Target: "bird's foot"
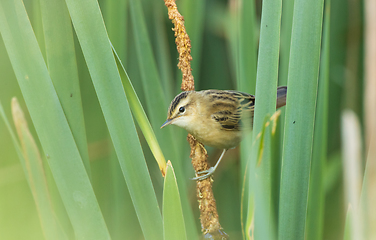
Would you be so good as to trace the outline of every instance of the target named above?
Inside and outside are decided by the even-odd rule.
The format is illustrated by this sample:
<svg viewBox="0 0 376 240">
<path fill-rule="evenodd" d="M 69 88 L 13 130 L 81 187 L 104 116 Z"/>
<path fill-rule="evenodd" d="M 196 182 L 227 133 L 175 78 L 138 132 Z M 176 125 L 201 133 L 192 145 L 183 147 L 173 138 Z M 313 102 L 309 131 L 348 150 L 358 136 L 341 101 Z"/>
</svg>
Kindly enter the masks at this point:
<svg viewBox="0 0 376 240">
<path fill-rule="evenodd" d="M 215 168 L 214 167 L 210 167 L 209 169 L 198 172 L 196 172 L 196 173 L 196 177 L 190 179 L 196 181 L 200 181 L 205 179 L 212 175 L 215 171 Z M 199 174 L 203 174 L 205 175 L 197 176 L 197 175 L 201 175 Z"/>
</svg>

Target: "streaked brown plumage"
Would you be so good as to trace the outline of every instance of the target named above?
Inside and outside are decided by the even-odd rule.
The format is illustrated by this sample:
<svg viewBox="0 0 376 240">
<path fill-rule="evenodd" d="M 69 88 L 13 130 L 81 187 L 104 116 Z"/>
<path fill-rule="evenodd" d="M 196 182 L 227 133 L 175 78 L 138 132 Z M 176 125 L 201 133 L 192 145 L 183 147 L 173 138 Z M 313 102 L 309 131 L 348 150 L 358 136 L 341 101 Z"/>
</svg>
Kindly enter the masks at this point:
<svg viewBox="0 0 376 240">
<path fill-rule="evenodd" d="M 162 126 L 162 128 L 170 124 L 176 125 L 185 129 L 190 133 L 200 142 L 206 145 L 224 150 L 215 167 L 208 171 L 195 174 L 208 173 L 194 179 L 201 180 L 206 178 L 212 174 L 223 156 L 226 150 L 235 147 L 240 143 L 242 135 L 242 130 L 251 129 L 253 124 L 253 119 L 255 100 L 255 96 L 245 93 L 236 91 L 224 90 L 206 90 L 202 91 L 189 91 L 183 92 L 176 96 L 170 105 L 166 122 Z M 284 106 L 286 102 L 287 86 L 277 88 L 277 108 Z"/>
</svg>

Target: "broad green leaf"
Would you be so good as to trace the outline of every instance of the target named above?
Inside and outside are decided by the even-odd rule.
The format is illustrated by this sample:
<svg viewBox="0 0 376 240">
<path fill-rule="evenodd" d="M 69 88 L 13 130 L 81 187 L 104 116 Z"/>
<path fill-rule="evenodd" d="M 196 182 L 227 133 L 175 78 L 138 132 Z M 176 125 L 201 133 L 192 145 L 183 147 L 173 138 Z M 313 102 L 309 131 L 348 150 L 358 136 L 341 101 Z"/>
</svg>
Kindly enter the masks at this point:
<svg viewBox="0 0 376 240">
<path fill-rule="evenodd" d="M 26 12 L 24 6 L 21 1 L 0 1 L 0 31 L 21 90 L 46 157 L 75 232 L 76 238 L 84 238 L 91 239 L 95 238 L 108 239 L 110 238 L 109 234 L 89 179 L 76 144 L 64 113 L 48 72 Z"/>
<path fill-rule="evenodd" d="M 183 209 L 188 237 L 190 239 L 197 239 L 197 232 L 196 225 L 194 221 L 192 211 L 188 201 L 187 187 L 186 187 L 188 178 L 185 178 L 183 163 L 182 159 L 187 159 L 178 153 L 178 139 L 185 139 L 185 135 L 180 135 L 178 131 L 174 131 L 174 126 L 169 126 L 160 131 L 160 127 L 166 119 L 167 115 L 168 105 L 172 99 L 167 99 L 162 87 L 155 61 L 149 36 L 147 30 L 144 15 L 142 9 L 141 2 L 137 0 L 130 0 L 130 14 L 132 22 L 133 32 L 140 70 L 141 75 L 141 79 L 145 97 L 147 104 L 145 108 L 152 127 L 154 130 L 158 141 L 167 159 L 171 160 L 175 166 L 176 176 L 180 187 L 179 188 L 181 196 Z"/>
<path fill-rule="evenodd" d="M 68 11 L 65 2 L 61 0 L 39 0 L 40 2 L 42 17 L 48 70 L 63 109 L 70 127 L 84 164 L 90 178 L 91 175 L 88 150 L 81 98 L 74 44 L 72 27 Z"/>
<path fill-rule="evenodd" d="M 262 126 L 261 132 L 256 136 L 256 140 L 259 144 L 257 147 L 257 157 L 256 166 L 259 167 L 263 158 L 263 154 L 265 149 L 265 133 L 267 125 L 267 121 L 269 117 L 270 116 L 266 116 L 264 122 Z"/>
<path fill-rule="evenodd" d="M 166 176 L 164 181 L 163 202 L 163 217 L 164 239 L 167 240 L 174 240 L 176 239 L 183 240 L 187 239 L 184 221 L 179 192 L 174 170 L 172 166 L 170 160 L 167 164 L 167 169 Z"/>
<path fill-rule="evenodd" d="M 287 84 L 288 73 L 290 53 L 291 40 L 292 18 L 293 20 L 294 2 L 296 0 L 292 0 L 288 1 L 283 1 L 282 4 L 281 28 L 280 51 L 279 77 L 279 85 L 283 86 Z M 281 135 L 280 144 L 280 149 L 282 149 L 283 139 L 284 126 L 285 116 L 285 109 L 282 109 L 280 121 L 280 132 L 281 130 L 280 137 Z"/>
<path fill-rule="evenodd" d="M 127 54 L 128 40 L 129 36 L 127 31 L 129 23 L 128 2 L 128 0 L 116 1 L 118 0 L 109 0 L 104 2 L 104 10 L 102 10 L 104 17 L 106 28 L 110 39 L 113 46 L 116 50 L 121 60 L 125 65 L 127 58 Z"/>
<path fill-rule="evenodd" d="M 271 211 L 272 211 L 271 215 L 271 219 L 273 226 L 277 231 L 278 223 L 278 217 L 280 190 L 280 181 L 281 171 L 280 173 L 281 165 L 281 124 L 282 110 L 278 110 L 271 116 L 271 173 L 270 171 L 271 177 L 271 196 L 272 202 Z"/>
<path fill-rule="evenodd" d="M 55 212 L 54 212 L 44 171 L 41 156 L 35 141 L 28 128 L 28 126 L 21 108 L 20 107 L 16 98 L 15 97 L 12 101 L 13 122 L 14 121 L 21 145 L 20 146 L 4 112 L 4 111 L 0 103 L 0 114 L 4 121 L 11 135 L 13 143 L 15 147 L 22 166 L 36 205 L 44 234 L 46 239 L 68 239 L 68 238 L 58 220 Z"/>
<path fill-rule="evenodd" d="M 296 0 L 294 4 L 294 14 L 292 30 L 288 81 L 288 87 L 283 151 L 282 158 L 282 166 L 280 195 L 278 237 L 279 240 L 291 239 L 304 239 L 307 208 L 309 177 L 311 162 L 314 124 L 316 104 L 317 88 L 320 54 L 323 8 L 323 1 L 309 0 Z"/>
<path fill-rule="evenodd" d="M 257 152 L 256 174 L 259 176 L 266 176 L 270 175 L 270 180 L 261 179 L 260 177 L 256 177 L 257 184 L 255 184 L 255 194 L 256 206 L 260 210 L 255 210 L 255 214 L 265 213 L 263 215 L 257 216 L 255 224 L 255 238 L 270 239 L 276 239 L 277 231 L 276 232 L 277 220 L 277 215 L 275 211 L 276 203 L 278 203 L 278 186 L 279 180 L 276 176 L 280 175 L 275 171 L 278 170 L 279 152 L 279 138 L 277 128 L 281 111 L 277 110 L 271 117 L 267 116 L 264 121 L 261 131 L 256 137 L 256 139 L 254 148 Z M 269 168 L 263 167 L 267 164 L 271 164 Z M 271 198 L 270 202 L 261 200 Z"/>
<path fill-rule="evenodd" d="M 258 27 L 256 23 L 255 3 L 252 1 L 239 1 L 239 6 L 237 10 L 234 14 L 236 19 L 236 29 L 239 31 L 234 34 L 232 34 L 237 46 L 234 51 L 237 55 L 236 58 L 237 86 L 237 90 L 251 94 L 255 94 L 257 58 L 257 45 Z M 251 153 L 251 148 L 249 147 L 252 141 L 252 133 L 248 134 L 245 134 L 244 139 L 241 144 L 241 172 L 244 173 L 247 162 Z M 233 28 L 231 25 L 229 28 Z"/>
<path fill-rule="evenodd" d="M 166 161 L 149 121 L 137 96 L 135 91 L 122 63 L 119 58 L 114 48 L 113 49 L 116 61 L 122 81 L 124 85 L 124 89 L 131 109 L 134 116 L 155 158 L 159 166 L 161 172 L 164 177 L 166 173 Z"/>
<path fill-rule="evenodd" d="M 239 7 L 231 14 L 235 21 L 236 27 L 234 28 L 230 23 L 228 28 L 234 32 L 230 35 L 234 46 L 235 60 L 236 64 L 235 64 L 237 84 L 237 90 L 255 95 L 257 48 L 257 43 L 258 27 L 256 23 L 256 18 L 255 3 L 252 1 L 239 1 Z M 242 180 L 244 178 L 242 189 L 245 193 L 242 194 L 242 205 L 248 201 L 249 189 L 248 170 L 252 164 L 248 161 L 251 155 L 252 138 L 253 132 L 243 134 L 243 140 L 240 145 L 240 152 Z M 249 223 L 254 220 L 254 206 L 248 205 Z M 247 215 L 246 208 L 241 213 L 241 218 Z M 247 225 L 247 222 L 242 221 L 242 224 Z"/>
<path fill-rule="evenodd" d="M 277 90 L 278 74 L 281 13 L 282 1 L 263 1 L 263 5 L 261 18 L 260 37 L 260 41 L 257 70 L 256 87 L 256 102 L 254 112 L 253 135 L 255 142 L 252 148 L 250 163 L 250 176 L 249 180 L 250 190 L 250 195 L 254 194 L 255 214 L 254 212 L 255 239 L 275 239 L 276 235 L 274 225 L 272 221 L 272 207 L 273 203 L 271 197 L 271 164 L 270 133 L 267 135 L 265 147 L 262 151 L 266 153 L 261 163 L 257 163 L 258 154 L 257 148 L 262 145 L 261 138 L 257 138 L 258 133 L 262 132 L 263 124 L 267 115 L 272 115 L 276 109 Z"/>
<path fill-rule="evenodd" d="M 167 9 L 165 5 L 160 2 L 162 1 L 153 1 L 153 5 L 155 5 L 155 8 L 153 12 L 154 16 L 153 15 L 154 21 L 153 26 L 155 27 L 155 31 L 154 35 L 156 47 L 155 48 L 156 61 L 160 75 L 163 91 L 167 98 L 168 99 L 172 100 L 176 94 L 175 89 L 175 82 L 180 85 L 178 81 L 174 81 L 173 74 L 173 68 L 177 69 L 176 65 L 172 63 L 170 55 L 170 50 L 168 42 L 168 37 L 173 38 L 173 31 L 165 25 L 167 19 L 168 19 Z M 176 51 L 173 52 L 177 55 Z M 173 48 L 174 51 L 177 48 Z"/>
<path fill-rule="evenodd" d="M 192 51 L 191 53 L 193 60 L 191 63 L 192 67 L 192 72 L 195 77 L 195 85 L 199 87 L 200 81 L 200 74 L 202 64 L 200 56 L 202 53 L 203 38 L 204 34 L 205 18 L 205 13 L 207 2 L 200 0 L 191 0 L 187 1 L 177 1 L 177 6 L 185 20 L 185 25 L 187 33 L 190 38 L 192 47 Z M 177 78 L 179 84 L 182 79 Z M 178 76 L 182 76 L 180 70 Z"/>
<path fill-rule="evenodd" d="M 257 32 L 255 10 L 255 3 L 252 1 L 242 1 L 238 9 L 239 13 L 237 17 L 237 26 L 239 30 L 237 34 L 239 59 L 237 68 L 239 72 L 237 80 L 237 90 L 245 92 L 252 94 L 256 93 L 255 92 L 256 81 L 257 41 Z"/>
<path fill-rule="evenodd" d="M 88 0 L 80 1 L 66 0 L 67 6 L 91 76 L 92 80 L 110 135 L 113 144 L 124 176 L 144 235 L 145 239 L 163 239 L 162 219 L 157 201 L 135 126 L 114 57 L 99 7 L 97 2 Z"/>
<path fill-rule="evenodd" d="M 141 74 L 141 80 L 143 83 L 143 87 L 147 104 L 146 108 L 152 125 L 154 129 L 159 129 L 165 120 L 168 106 L 168 102 L 173 99 L 168 99 L 164 96 L 162 87 L 153 53 L 152 51 L 150 39 L 148 35 L 145 21 L 142 10 L 140 1 L 130 0 L 130 7 L 133 30 L 133 34 L 136 44 L 136 48 L 139 58 L 138 60 Z"/>
<path fill-rule="evenodd" d="M 281 30 L 281 38 L 280 42 L 281 42 L 280 58 L 279 83 L 281 85 L 287 85 L 288 72 L 289 64 L 290 53 L 291 39 L 292 22 L 293 18 L 294 6 L 294 1 L 296 0 L 293 0 L 289 1 L 283 1 L 282 4 Z"/>
<path fill-rule="evenodd" d="M 320 72 L 318 87 L 317 105 L 316 110 L 314 136 L 310 180 L 308 200 L 308 204 L 306 229 L 306 240 L 317 240 L 322 239 L 323 235 L 324 221 L 324 202 L 325 198 L 323 173 L 327 156 L 327 132 L 328 116 L 329 94 L 329 54 L 330 32 L 330 1 L 326 1 L 323 35 L 323 42 Z"/>
<path fill-rule="evenodd" d="M 140 68 L 142 85 L 144 90 L 146 101 L 146 111 L 149 117 L 151 125 L 155 131 L 158 140 L 163 150 L 170 150 L 165 152 L 167 159 L 173 159 L 173 161 L 178 158 L 177 150 L 177 146 L 172 129 L 173 128 L 166 128 L 160 131 L 160 127 L 165 121 L 167 116 L 168 104 L 173 99 L 167 99 L 163 91 L 151 46 L 142 10 L 140 1 L 130 0 L 131 17 L 136 46 L 135 46 L 139 57 L 138 60 Z M 176 166 L 180 166 L 182 164 L 177 161 Z"/>
</svg>

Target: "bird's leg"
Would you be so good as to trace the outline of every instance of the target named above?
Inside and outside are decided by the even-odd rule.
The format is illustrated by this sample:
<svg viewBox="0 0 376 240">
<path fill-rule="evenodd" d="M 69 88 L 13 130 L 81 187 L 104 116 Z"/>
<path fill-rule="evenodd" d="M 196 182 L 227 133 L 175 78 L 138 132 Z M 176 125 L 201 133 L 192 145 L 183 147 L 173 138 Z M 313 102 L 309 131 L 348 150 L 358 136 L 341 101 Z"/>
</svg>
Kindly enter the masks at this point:
<svg viewBox="0 0 376 240">
<path fill-rule="evenodd" d="M 196 180 L 195 181 L 199 180 L 203 180 L 207 178 L 214 173 L 219 164 L 227 150 L 228 149 L 224 149 L 220 157 L 214 167 L 210 167 L 209 169 L 203 171 L 197 172 L 196 171 L 196 175 L 197 177 L 192 178 L 192 180 Z M 198 175 L 200 174 L 205 174 L 201 176 L 197 176 Z"/>
</svg>

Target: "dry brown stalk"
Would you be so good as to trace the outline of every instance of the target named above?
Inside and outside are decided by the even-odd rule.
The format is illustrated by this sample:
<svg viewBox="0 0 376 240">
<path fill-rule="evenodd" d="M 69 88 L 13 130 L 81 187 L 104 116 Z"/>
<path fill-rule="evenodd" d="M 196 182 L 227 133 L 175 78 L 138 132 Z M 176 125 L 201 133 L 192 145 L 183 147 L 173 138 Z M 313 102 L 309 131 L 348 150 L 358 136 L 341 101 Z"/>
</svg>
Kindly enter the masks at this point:
<svg viewBox="0 0 376 240">
<path fill-rule="evenodd" d="M 198 200 L 199 205 L 201 225 L 203 234 L 205 238 L 212 239 L 226 239 L 228 238 L 227 234 L 222 231 L 222 228 L 219 222 L 219 218 L 213 193 L 212 189 L 212 185 L 213 181 L 211 176 L 208 178 L 200 181 L 196 181 L 196 196 Z M 187 139 L 190 145 L 191 149 L 190 157 L 192 158 L 192 164 L 196 172 L 205 170 L 209 168 L 207 160 L 208 155 L 206 150 L 203 145 L 196 140 L 191 134 L 188 134 Z"/>
<path fill-rule="evenodd" d="M 191 44 L 190 39 L 186 31 L 184 24 L 184 19 L 182 15 L 178 11 L 176 4 L 174 0 L 165 0 L 165 5 L 167 6 L 169 19 L 171 19 L 174 25 L 175 37 L 176 37 L 175 41 L 179 55 L 179 60 L 178 67 L 182 72 L 182 76 L 183 74 L 181 89 L 184 91 L 190 91 L 194 90 L 194 80 L 190 63 L 192 59 L 191 52 Z"/>
<path fill-rule="evenodd" d="M 169 19 L 171 19 L 174 25 L 175 37 L 176 37 L 175 41 L 179 55 L 179 60 L 178 67 L 183 73 L 181 89 L 184 91 L 190 91 L 194 90 L 194 80 L 190 63 L 192 59 L 191 54 L 191 43 L 184 25 L 184 18 L 178 11 L 175 0 L 165 0 L 165 5 L 167 6 Z M 212 188 L 212 177 L 200 181 L 196 181 L 196 189 L 200 212 L 200 217 L 203 235 L 207 238 L 212 239 L 226 239 L 228 238 L 227 234 L 223 232 L 219 222 L 218 214 Z M 209 169 L 207 158 L 208 156 L 205 147 L 195 139 L 192 135 L 188 134 L 187 139 L 191 148 L 191 155 L 193 168 L 197 172 Z"/>
</svg>

